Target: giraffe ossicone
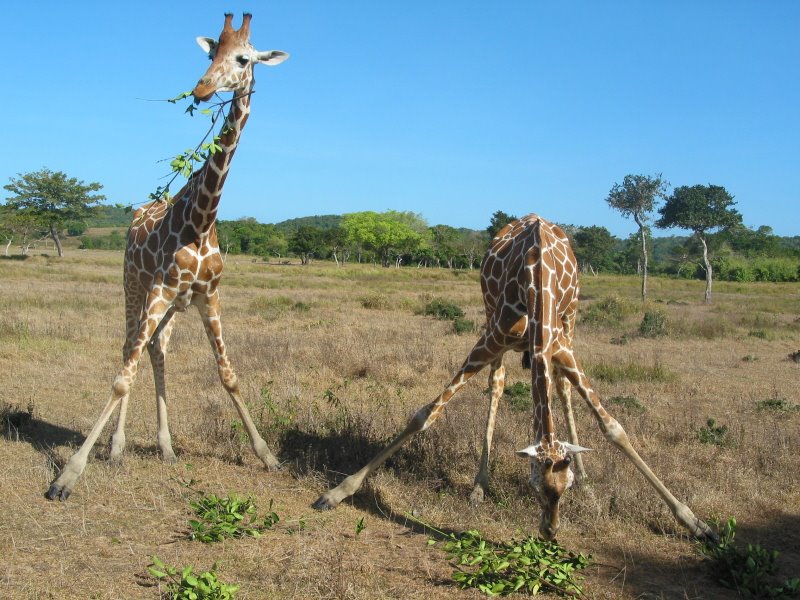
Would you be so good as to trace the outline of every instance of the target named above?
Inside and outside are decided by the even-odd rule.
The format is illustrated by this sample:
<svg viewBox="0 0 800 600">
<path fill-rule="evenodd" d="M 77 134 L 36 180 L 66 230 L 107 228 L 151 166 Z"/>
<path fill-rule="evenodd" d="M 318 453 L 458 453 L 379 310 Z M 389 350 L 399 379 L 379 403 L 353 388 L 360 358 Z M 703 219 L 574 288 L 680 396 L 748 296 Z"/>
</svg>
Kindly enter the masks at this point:
<svg viewBox="0 0 800 600">
<path fill-rule="evenodd" d="M 482 501 L 488 489 L 488 467 L 497 410 L 505 382 L 504 354 L 510 350 L 523 352 L 523 365 L 531 368 L 534 444 L 519 452 L 530 460 L 532 487 L 542 510 L 539 531 L 543 537 L 553 540 L 560 526 L 559 506 L 562 495 L 574 482 L 573 462 L 580 476 L 584 474 L 581 456 L 587 449 L 578 445 L 570 395 L 573 385 L 584 400 L 606 438 L 628 457 L 669 507 L 677 521 L 697 537 L 714 539 L 715 533 L 686 506 L 675 498 L 633 448 L 623 428 L 604 408 L 574 354 L 573 341 L 579 292 L 577 264 L 566 234 L 558 227 L 533 213 L 507 225 L 493 239 L 481 265 L 481 286 L 485 307 L 486 329 L 450 383 L 434 401 L 418 410 L 401 433 L 361 469 L 318 498 L 313 507 L 330 510 L 358 490 L 366 477 L 378 468 L 412 436 L 432 425 L 452 398 L 468 380 L 489 365 L 490 400 L 481 458 L 470 499 L 473 504 Z M 570 442 L 557 441 L 551 408 L 553 394 L 561 400 Z"/>
<path fill-rule="evenodd" d="M 278 461 L 256 429 L 240 393 L 237 377 L 228 359 L 221 329 L 221 308 L 218 288 L 224 263 L 217 242 L 216 219 L 223 188 L 242 131 L 249 116 L 254 81 L 253 70 L 256 64 L 277 65 L 289 56 L 281 51 L 258 52 L 249 42 L 251 15 L 246 13 L 238 30 L 232 26 L 233 14 L 227 13 L 219 39 L 201 38 L 200 45 L 212 62 L 191 93 L 196 103 L 208 100 L 217 92 L 234 92 L 218 144 L 221 149 L 210 155 L 169 203 L 159 200 L 146 204 L 135 212 L 128 234 L 124 263 L 124 285 L 126 320 L 126 338 L 123 348 L 123 366 L 114 379 L 110 398 L 80 448 L 73 454 L 45 494 L 48 499 L 67 499 L 86 465 L 89 453 L 115 410 L 119 407 L 117 426 L 111 440 L 110 460 L 120 460 L 125 447 L 125 426 L 130 389 L 135 379 L 140 359 L 146 348 L 153 366 L 158 424 L 157 440 L 164 462 L 176 462 L 168 426 L 164 366 L 167 347 L 174 323 L 174 315 L 194 304 L 198 309 L 217 364 L 218 374 L 240 417 L 255 453 L 268 469 L 278 468 Z"/>
</svg>

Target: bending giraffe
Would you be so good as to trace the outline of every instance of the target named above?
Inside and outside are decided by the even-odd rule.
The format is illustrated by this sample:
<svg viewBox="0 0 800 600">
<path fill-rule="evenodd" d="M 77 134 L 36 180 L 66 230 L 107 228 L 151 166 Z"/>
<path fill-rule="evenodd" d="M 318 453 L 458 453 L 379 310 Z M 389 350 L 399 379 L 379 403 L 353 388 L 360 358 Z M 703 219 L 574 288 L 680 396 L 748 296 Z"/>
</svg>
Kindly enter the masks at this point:
<svg viewBox="0 0 800 600">
<path fill-rule="evenodd" d="M 504 227 L 493 240 L 481 266 L 481 282 L 487 321 L 485 331 L 445 390 L 434 401 L 418 410 L 401 433 L 364 467 L 321 496 L 313 506 L 318 509 L 331 509 L 358 490 L 366 478 L 415 434 L 431 426 L 457 391 L 472 377 L 488 365 L 491 394 L 486 433 L 480 465 L 471 497 L 473 502 L 481 502 L 488 485 L 488 462 L 497 407 L 504 385 L 503 355 L 510 350 L 529 352 L 532 376 L 533 418 L 534 443 L 516 454 L 530 459 L 530 482 L 542 511 L 538 532 L 546 539 L 554 539 L 560 525 L 559 506 L 561 497 L 574 481 L 571 465 L 587 449 L 578 446 L 569 400 L 571 386 L 575 387 L 590 409 L 605 437 L 629 458 L 666 503 L 679 523 L 697 537 L 714 537 L 713 531 L 667 489 L 633 448 L 624 429 L 603 407 L 573 352 L 573 339 L 578 299 L 578 282 L 576 261 L 566 236 L 560 228 L 535 215 L 529 215 Z M 571 442 L 557 440 L 550 401 L 554 387 L 564 405 Z"/>
<path fill-rule="evenodd" d="M 255 64 L 277 65 L 289 57 L 282 51 L 257 52 L 249 42 L 251 14 L 245 14 L 239 30 L 232 27 L 232 14 L 226 14 L 223 30 L 218 39 L 198 37 L 197 42 L 213 61 L 192 92 L 195 104 L 207 101 L 217 92 L 234 92 L 220 138 L 221 150 L 211 155 L 170 202 L 156 201 L 137 210 L 128 234 L 124 265 L 124 287 L 126 311 L 126 339 L 123 349 L 123 366 L 113 381 L 111 396 L 81 447 L 69 460 L 46 494 L 49 499 L 67 499 L 85 467 L 89 453 L 115 409 L 120 408 L 116 430 L 112 437 L 110 459 L 119 460 L 125 447 L 125 425 L 129 392 L 136 376 L 139 361 L 146 347 L 153 367 L 156 392 L 159 446 L 164 462 L 176 462 L 168 426 L 164 367 L 166 348 L 174 322 L 174 314 L 192 305 L 197 306 L 214 355 L 222 384 L 232 399 L 251 441 L 252 449 L 268 469 L 276 469 L 279 463 L 258 432 L 241 397 L 236 375 L 228 359 L 221 332 L 219 284 L 223 266 L 217 239 L 216 218 L 223 187 L 243 128 L 249 116 Z"/>
</svg>

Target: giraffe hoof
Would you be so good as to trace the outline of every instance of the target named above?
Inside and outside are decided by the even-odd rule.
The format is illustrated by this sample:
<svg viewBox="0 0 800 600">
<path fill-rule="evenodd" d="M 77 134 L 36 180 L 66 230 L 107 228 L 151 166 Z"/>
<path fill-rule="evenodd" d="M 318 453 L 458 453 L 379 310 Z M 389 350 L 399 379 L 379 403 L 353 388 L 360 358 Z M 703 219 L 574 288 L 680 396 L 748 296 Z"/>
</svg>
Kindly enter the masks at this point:
<svg viewBox="0 0 800 600">
<path fill-rule="evenodd" d="M 66 501 L 72 492 L 69 488 L 63 487 L 54 483 L 50 487 L 44 496 L 49 500 L 53 500 L 57 499 L 61 501 Z"/>
<path fill-rule="evenodd" d="M 175 454 L 170 454 L 172 455 L 163 455 L 162 458 L 162 462 L 165 464 L 172 465 L 177 464 L 178 460 Z"/>
<path fill-rule="evenodd" d="M 338 503 L 333 501 L 332 499 L 326 498 L 326 495 L 322 495 L 313 503 L 312 507 L 316 510 L 324 511 L 325 510 L 331 510 L 335 509 Z"/>
<path fill-rule="evenodd" d="M 485 501 L 485 493 L 483 488 L 477 485 L 473 490 L 470 495 L 469 502 L 472 507 L 476 508 Z"/>
</svg>

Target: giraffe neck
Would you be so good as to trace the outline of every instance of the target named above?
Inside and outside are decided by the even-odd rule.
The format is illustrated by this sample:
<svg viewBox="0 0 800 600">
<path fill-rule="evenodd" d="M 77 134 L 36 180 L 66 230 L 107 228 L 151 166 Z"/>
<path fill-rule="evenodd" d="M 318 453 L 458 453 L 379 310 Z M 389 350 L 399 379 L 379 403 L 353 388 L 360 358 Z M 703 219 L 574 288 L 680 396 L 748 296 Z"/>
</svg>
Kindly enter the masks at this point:
<svg viewBox="0 0 800 600">
<path fill-rule="evenodd" d="M 192 187 L 187 222 L 191 223 L 199 237 L 211 229 L 216 221 L 218 208 L 226 178 L 243 129 L 250 112 L 250 99 L 251 85 L 248 92 L 242 94 L 236 93 L 233 99 L 222 130 L 218 144 L 222 149 L 210 155 L 198 173 L 199 177 L 197 185 Z"/>
<path fill-rule="evenodd" d="M 534 443 L 543 442 L 550 444 L 556 441 L 556 433 L 550 403 L 550 396 L 553 388 L 552 367 L 548 361 L 538 369 L 536 364 L 533 365 L 533 387 L 538 392 L 534 395 L 533 418 L 533 435 Z"/>
</svg>

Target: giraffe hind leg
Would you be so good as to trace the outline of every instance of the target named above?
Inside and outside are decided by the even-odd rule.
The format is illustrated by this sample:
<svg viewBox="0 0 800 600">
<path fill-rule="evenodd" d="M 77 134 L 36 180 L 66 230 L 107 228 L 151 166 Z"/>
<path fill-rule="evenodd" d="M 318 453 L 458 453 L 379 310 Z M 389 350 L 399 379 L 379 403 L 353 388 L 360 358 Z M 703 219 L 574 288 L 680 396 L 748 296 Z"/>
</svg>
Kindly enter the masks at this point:
<svg viewBox="0 0 800 600">
<path fill-rule="evenodd" d="M 557 367 L 556 374 L 555 391 L 561 402 L 571 444 L 579 446 L 579 444 L 571 400 L 571 385 L 567 377 Z M 572 456 L 575 462 L 575 469 L 578 478 L 578 482 L 582 482 L 586 481 L 587 477 L 583 463 L 582 453 L 577 453 Z"/>
<path fill-rule="evenodd" d="M 211 295 L 207 296 L 194 295 L 195 303 L 198 307 L 210 343 L 218 365 L 218 371 L 221 382 L 228 393 L 237 411 L 251 442 L 252 449 L 268 470 L 276 470 L 280 468 L 280 462 L 270 450 L 258 431 L 240 394 L 237 377 L 227 357 L 226 347 L 222 338 L 220 315 L 221 310 L 218 292 L 215 290 Z"/>
</svg>

